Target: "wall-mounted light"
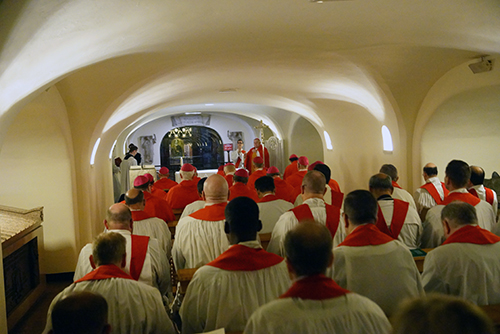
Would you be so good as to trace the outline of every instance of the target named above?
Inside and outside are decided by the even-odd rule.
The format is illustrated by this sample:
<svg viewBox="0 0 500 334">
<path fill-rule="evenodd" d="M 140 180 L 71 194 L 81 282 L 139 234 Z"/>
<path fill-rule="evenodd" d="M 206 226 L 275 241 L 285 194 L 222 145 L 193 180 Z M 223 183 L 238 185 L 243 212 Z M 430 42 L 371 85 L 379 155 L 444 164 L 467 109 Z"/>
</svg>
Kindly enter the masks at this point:
<svg viewBox="0 0 500 334">
<path fill-rule="evenodd" d="M 324 130 L 324 136 L 327 148 L 327 150 L 333 150 L 333 148 L 330 136 L 329 135 L 326 130 L 325 132 Z"/>
<path fill-rule="evenodd" d="M 392 136 L 387 126 L 383 125 L 381 131 L 382 131 L 383 145 L 383 150 L 386 152 L 393 152 L 393 145 Z"/>
<path fill-rule="evenodd" d="M 101 138 L 98 138 L 93 148 L 92 155 L 91 153 L 90 165 L 94 165 L 95 157 L 97 151 Z"/>
</svg>

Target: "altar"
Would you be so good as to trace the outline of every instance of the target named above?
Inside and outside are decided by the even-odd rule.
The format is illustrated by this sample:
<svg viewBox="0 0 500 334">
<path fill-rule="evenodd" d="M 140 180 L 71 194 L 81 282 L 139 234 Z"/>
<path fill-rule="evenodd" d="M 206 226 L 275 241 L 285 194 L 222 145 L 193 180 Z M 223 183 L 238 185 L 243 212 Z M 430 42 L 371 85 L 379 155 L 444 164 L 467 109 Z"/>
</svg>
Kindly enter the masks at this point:
<svg viewBox="0 0 500 334">
<path fill-rule="evenodd" d="M 216 169 L 207 169 L 205 170 L 197 170 L 198 176 L 199 178 L 209 177 L 210 175 L 217 174 L 218 170 Z M 182 180 L 180 176 L 180 172 L 178 170 L 175 174 L 175 181 L 179 184 Z"/>
<path fill-rule="evenodd" d="M 4 291 L 0 305 L 0 319 L 7 317 L 8 330 L 12 329 L 15 325 L 43 293 L 45 286 L 45 277 L 41 274 L 39 264 L 39 255 L 43 247 L 43 232 L 42 228 L 43 214 L 43 207 L 27 210 L 4 206 L 0 206 L 0 232 L 2 244 L 2 255 L 3 265 L 0 271 L 3 270 L 3 278 L 0 284 L 4 285 L 0 291 Z"/>
</svg>

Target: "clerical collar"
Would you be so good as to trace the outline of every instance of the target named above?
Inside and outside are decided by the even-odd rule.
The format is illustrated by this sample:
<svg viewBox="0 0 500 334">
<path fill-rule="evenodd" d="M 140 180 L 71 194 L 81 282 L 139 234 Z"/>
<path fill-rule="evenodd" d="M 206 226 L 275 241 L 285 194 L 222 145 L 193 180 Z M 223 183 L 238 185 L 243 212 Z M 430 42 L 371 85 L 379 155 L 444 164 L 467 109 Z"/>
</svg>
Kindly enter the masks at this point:
<svg viewBox="0 0 500 334">
<path fill-rule="evenodd" d="M 393 199 L 390 195 L 386 194 L 384 194 L 380 196 L 377 200 L 377 201 L 382 200 L 393 200 Z"/>
</svg>

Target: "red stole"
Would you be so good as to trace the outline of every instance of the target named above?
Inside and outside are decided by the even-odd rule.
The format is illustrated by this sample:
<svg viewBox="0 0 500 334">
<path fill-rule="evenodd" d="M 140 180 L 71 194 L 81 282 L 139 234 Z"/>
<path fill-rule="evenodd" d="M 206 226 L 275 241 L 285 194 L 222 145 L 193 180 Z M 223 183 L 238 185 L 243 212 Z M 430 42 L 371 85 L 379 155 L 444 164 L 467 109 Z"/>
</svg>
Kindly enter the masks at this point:
<svg viewBox="0 0 500 334">
<path fill-rule="evenodd" d="M 469 193 L 452 192 L 454 193 L 449 193 L 447 197 L 442 201 L 441 205 L 445 205 L 449 204 L 454 201 L 460 201 L 465 202 L 474 206 L 475 206 L 480 203 L 480 199 L 476 197 Z"/>
<path fill-rule="evenodd" d="M 82 281 L 102 280 L 106 279 L 113 278 L 134 279 L 133 278 L 115 265 L 113 263 L 108 265 L 102 265 L 98 267 L 80 279 L 74 282 L 75 283 L 84 282 Z"/>
<path fill-rule="evenodd" d="M 138 280 L 143 269 L 144 263 L 148 249 L 149 237 L 145 236 L 135 235 L 131 234 L 131 252 L 130 271 L 130 275 L 134 280 Z"/>
<path fill-rule="evenodd" d="M 253 248 L 242 245 L 233 245 L 214 260 L 206 265 L 229 271 L 254 271 L 259 270 L 273 266 L 283 261 L 283 258 L 275 254 L 268 252 L 261 248 Z"/>
<path fill-rule="evenodd" d="M 435 201 L 437 205 L 441 204 L 442 200 L 434 184 L 429 182 L 421 186 L 420 188 L 427 190 L 432 197 Z M 449 193 L 449 191 L 445 188 L 444 183 L 441 182 L 441 184 L 444 194 L 444 199 Z"/>
<path fill-rule="evenodd" d="M 393 215 L 389 229 L 379 204 L 378 208 L 377 221 L 376 225 L 380 231 L 397 240 L 405 220 L 409 207 L 409 203 L 398 199 L 393 199 L 394 203 L 393 211 Z"/>
<path fill-rule="evenodd" d="M 225 208 L 227 204 L 226 201 L 225 203 L 221 203 L 210 205 L 207 206 L 189 215 L 190 217 L 201 220 L 208 221 L 216 221 L 225 220 Z"/>
<path fill-rule="evenodd" d="M 332 205 L 333 205 L 340 208 L 342 206 L 344 195 L 343 193 L 335 191 L 332 188 L 331 193 L 331 199 Z"/>
<path fill-rule="evenodd" d="M 233 184 L 234 175 L 232 174 L 228 174 L 223 177 L 226 179 L 226 180 L 228 184 L 229 189 Z"/>
<path fill-rule="evenodd" d="M 267 195 L 263 197 L 259 200 L 259 203 L 263 203 L 273 201 L 280 199 L 280 197 L 279 199 L 276 195 L 270 194 L 272 195 Z"/>
<path fill-rule="evenodd" d="M 392 183 L 393 187 L 401 189 L 403 188 L 400 186 L 399 185 L 396 181 L 392 181 Z"/>
<path fill-rule="evenodd" d="M 383 233 L 373 224 L 368 223 L 357 227 L 347 236 L 343 242 L 337 246 L 350 246 L 354 247 L 359 246 L 365 246 L 372 245 L 372 246 L 384 244 L 394 240 L 394 239 L 387 235 Z"/>
<path fill-rule="evenodd" d="M 295 281 L 289 290 L 284 294 L 279 297 L 282 298 L 297 298 L 309 300 L 323 300 L 330 299 L 342 296 L 350 292 L 350 291 L 342 288 L 333 280 L 322 274 L 310 276 Z"/>
<path fill-rule="evenodd" d="M 485 191 L 486 198 L 484 199 L 491 205 L 493 205 L 494 198 L 493 191 L 489 188 L 484 187 Z M 478 198 L 479 198 L 477 191 L 473 188 L 472 188 L 468 190 L 472 195 Z"/>
<path fill-rule="evenodd" d="M 340 219 L 340 210 L 338 207 L 331 205 L 325 203 L 326 213 L 326 226 L 330 232 L 333 238 L 337 231 Z M 310 208 L 308 204 L 303 204 L 289 210 L 293 212 L 299 223 L 306 221 L 314 221 L 314 217 Z"/>
<path fill-rule="evenodd" d="M 147 213 L 143 211 L 131 211 L 133 221 L 139 221 L 151 218 L 153 217 Z"/>
<path fill-rule="evenodd" d="M 468 243 L 484 245 L 487 244 L 494 244 L 500 241 L 500 237 L 499 237 L 492 233 L 475 225 L 467 225 L 462 227 L 449 236 L 442 244 L 443 245 L 453 243 Z"/>
</svg>

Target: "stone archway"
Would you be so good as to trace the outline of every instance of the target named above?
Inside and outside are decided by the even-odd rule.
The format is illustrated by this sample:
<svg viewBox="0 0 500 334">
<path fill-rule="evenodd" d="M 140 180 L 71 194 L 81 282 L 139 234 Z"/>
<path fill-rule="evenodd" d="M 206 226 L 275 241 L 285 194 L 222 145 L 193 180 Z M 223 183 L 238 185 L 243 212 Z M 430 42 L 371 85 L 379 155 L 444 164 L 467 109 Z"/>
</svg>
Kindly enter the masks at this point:
<svg viewBox="0 0 500 334">
<path fill-rule="evenodd" d="M 160 147 L 161 165 L 169 168 L 172 174 L 181 169 L 181 163 L 192 163 L 198 170 L 211 169 L 217 169 L 220 165 L 224 163 L 224 155 L 222 139 L 218 133 L 214 129 L 202 126 L 185 126 L 172 129 L 163 137 Z"/>
</svg>

